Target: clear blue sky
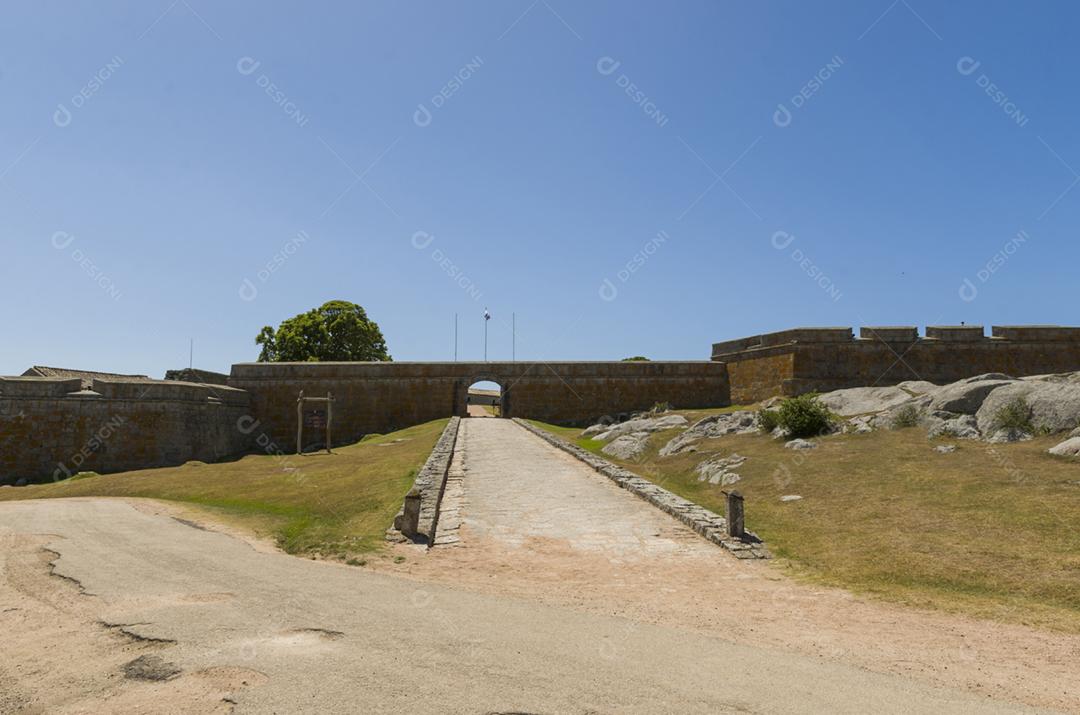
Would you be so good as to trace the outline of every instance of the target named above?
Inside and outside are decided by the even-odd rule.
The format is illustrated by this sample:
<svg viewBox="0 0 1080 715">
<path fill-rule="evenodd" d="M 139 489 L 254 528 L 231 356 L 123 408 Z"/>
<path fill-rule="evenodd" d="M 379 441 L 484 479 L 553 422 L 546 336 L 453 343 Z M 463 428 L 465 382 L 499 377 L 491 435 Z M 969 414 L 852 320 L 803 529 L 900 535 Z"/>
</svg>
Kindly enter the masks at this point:
<svg viewBox="0 0 1080 715">
<path fill-rule="evenodd" d="M 1080 155 L 1076 3 L 774 2 L 571 3 L 564 0 L 496 2 L 265 3 L 154 0 L 146 2 L 7 4 L 0 27 L 0 226 L 3 335 L 0 374 L 17 374 L 33 363 L 152 374 L 187 365 L 189 337 L 195 337 L 195 366 L 223 371 L 258 354 L 252 340 L 260 328 L 337 297 L 356 301 L 381 325 L 396 360 L 449 359 L 453 313 L 460 313 L 460 358 L 481 357 L 483 308 L 491 309 L 489 356 L 510 358 L 510 313 L 518 314 L 518 359 L 707 358 L 712 341 L 802 325 L 1076 323 Z"/>
</svg>

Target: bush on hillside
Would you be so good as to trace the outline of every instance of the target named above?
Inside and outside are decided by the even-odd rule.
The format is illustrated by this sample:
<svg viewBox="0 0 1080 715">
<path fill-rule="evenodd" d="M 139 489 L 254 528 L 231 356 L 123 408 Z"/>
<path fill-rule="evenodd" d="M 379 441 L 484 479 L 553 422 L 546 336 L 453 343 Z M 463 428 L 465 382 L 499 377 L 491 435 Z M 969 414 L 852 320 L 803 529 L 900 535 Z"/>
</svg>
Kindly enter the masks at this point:
<svg viewBox="0 0 1080 715">
<path fill-rule="evenodd" d="M 779 414 L 776 410 L 766 409 L 760 409 L 757 414 L 757 420 L 760 430 L 764 433 L 768 434 L 773 432 L 779 425 Z"/>
<path fill-rule="evenodd" d="M 828 433 L 832 427 L 833 418 L 827 407 L 818 400 L 816 394 L 811 393 L 783 400 L 777 410 L 779 426 L 792 438 L 800 438 L 817 436 Z"/>
<path fill-rule="evenodd" d="M 914 427 L 918 425 L 920 418 L 919 410 L 914 405 L 906 405 L 902 407 L 893 415 L 891 423 L 894 429 Z"/>
</svg>

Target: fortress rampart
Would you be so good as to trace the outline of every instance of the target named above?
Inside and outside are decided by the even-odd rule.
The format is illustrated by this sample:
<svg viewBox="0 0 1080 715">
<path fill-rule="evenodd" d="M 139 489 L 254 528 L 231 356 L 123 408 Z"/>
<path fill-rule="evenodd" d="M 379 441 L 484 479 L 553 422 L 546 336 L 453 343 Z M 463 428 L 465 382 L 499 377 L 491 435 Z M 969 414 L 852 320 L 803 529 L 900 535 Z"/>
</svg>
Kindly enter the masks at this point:
<svg viewBox="0 0 1080 715">
<path fill-rule="evenodd" d="M 246 451 L 251 437 L 236 428 L 241 417 L 249 413 L 249 396 L 241 390 L 172 381 L 134 381 L 94 379 L 87 385 L 79 378 L 0 377 L 0 485 L 21 478 L 40 481 L 51 476 L 60 480 L 80 471 L 108 472 L 183 464 L 188 460 L 214 461 Z"/>
<path fill-rule="evenodd" d="M 292 452 L 295 448 L 298 393 L 314 398 L 333 392 L 332 429 L 334 444 L 352 443 L 368 433 L 382 433 L 448 416 L 465 416 L 468 387 L 479 380 L 499 383 L 501 414 L 563 424 L 579 424 L 602 415 L 647 410 L 660 401 L 685 409 L 747 404 L 774 396 L 921 380 L 942 384 L 982 373 L 999 372 L 1014 376 L 1080 371 L 1080 328 L 1049 326 L 994 326 L 989 337 L 981 326 L 927 326 L 924 336 L 914 327 L 861 327 L 857 338 L 851 328 L 799 328 L 713 344 L 711 362 L 453 362 L 245 363 L 234 365 L 227 386 L 117 377 L 0 377 L 0 484 L 65 477 L 80 471 L 106 472 L 176 465 L 192 460 L 214 461 L 251 450 Z M 305 448 L 323 439 L 317 414 L 305 432 Z"/>
<path fill-rule="evenodd" d="M 332 428 L 334 441 L 351 442 L 372 431 L 381 433 L 452 415 L 465 416 L 467 388 L 476 381 L 493 381 L 502 387 L 502 414 L 565 424 L 582 422 L 606 414 L 644 410 L 664 400 L 680 407 L 717 407 L 729 404 L 726 368 L 722 363 L 702 362 L 460 362 L 438 363 L 406 362 L 357 363 L 248 363 L 233 365 L 229 385 L 251 393 L 253 414 L 261 421 L 257 428 L 289 451 L 295 447 L 296 401 L 300 389 L 308 396 L 324 396 L 329 390 L 335 397 Z"/>
<path fill-rule="evenodd" d="M 943 384 L 982 373 L 999 372 L 1018 377 L 1080 370 L 1080 328 L 1053 326 L 993 326 L 987 337 L 982 326 L 928 326 L 923 337 L 915 326 L 861 327 L 858 339 L 851 328 L 798 328 L 713 344 L 712 360 L 727 363 L 732 402 L 743 405 L 775 395 L 793 395 L 869 385 L 892 385 L 911 379 Z"/>
</svg>

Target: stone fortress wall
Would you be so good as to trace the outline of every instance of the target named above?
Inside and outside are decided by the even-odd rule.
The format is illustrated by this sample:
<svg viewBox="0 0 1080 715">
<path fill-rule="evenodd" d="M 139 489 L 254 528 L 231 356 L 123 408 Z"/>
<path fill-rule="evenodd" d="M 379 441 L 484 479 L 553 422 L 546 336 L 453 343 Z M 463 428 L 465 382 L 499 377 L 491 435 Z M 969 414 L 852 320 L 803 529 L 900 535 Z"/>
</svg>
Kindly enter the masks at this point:
<svg viewBox="0 0 1080 715">
<path fill-rule="evenodd" d="M 923 337 L 914 326 L 861 327 L 858 339 L 851 328 L 799 328 L 713 344 L 712 359 L 726 364 L 733 404 L 747 404 L 776 395 L 793 395 L 862 386 L 892 385 L 909 380 L 922 380 L 942 384 L 985 373 L 997 372 L 1016 377 L 1080 370 L 1080 328 L 1053 326 L 992 326 L 990 336 L 986 336 L 983 326 L 928 326 Z"/>
<path fill-rule="evenodd" d="M 82 471 L 110 472 L 182 464 L 190 460 L 215 461 L 246 451 L 252 438 L 237 428 L 249 411 L 249 396 L 244 391 L 222 386 L 211 386 L 171 381 L 107 379 L 0 377 L 0 484 L 63 478 Z"/>
<path fill-rule="evenodd" d="M 235 364 L 228 384 L 251 393 L 253 413 L 260 421 L 258 428 L 286 451 L 295 450 L 296 402 L 300 389 L 313 398 L 333 392 L 332 436 L 334 443 L 350 443 L 371 432 L 383 433 L 440 418 L 466 415 L 466 397 L 469 386 L 478 381 L 493 381 L 502 387 L 502 415 L 523 417 L 561 424 L 581 423 L 600 415 L 648 409 L 660 401 L 686 408 L 724 406 L 730 403 L 725 365 L 714 361 L 690 362 L 570 362 L 548 363 L 513 362 L 253 363 Z"/>
<path fill-rule="evenodd" d="M 851 328 L 800 328 L 714 344 L 711 362 L 515 362 L 245 363 L 234 365 L 227 386 L 119 377 L 0 377 L 0 484 L 63 478 L 80 471 L 108 472 L 175 465 L 191 460 L 214 461 L 256 449 L 266 452 L 295 451 L 297 396 L 319 397 L 334 393 L 332 428 L 334 444 L 350 443 L 369 433 L 382 433 L 444 417 L 465 415 L 467 390 L 474 382 L 491 381 L 501 385 L 501 415 L 575 425 L 602 416 L 645 410 L 662 401 L 684 410 L 746 404 L 773 396 L 920 380 L 941 384 L 992 371 L 1017 376 L 1080 371 L 1080 328 L 1049 326 L 994 326 L 988 337 L 981 326 L 929 326 L 921 337 L 916 327 L 863 327 L 856 338 Z M 323 436 L 306 427 L 305 447 Z"/>
</svg>

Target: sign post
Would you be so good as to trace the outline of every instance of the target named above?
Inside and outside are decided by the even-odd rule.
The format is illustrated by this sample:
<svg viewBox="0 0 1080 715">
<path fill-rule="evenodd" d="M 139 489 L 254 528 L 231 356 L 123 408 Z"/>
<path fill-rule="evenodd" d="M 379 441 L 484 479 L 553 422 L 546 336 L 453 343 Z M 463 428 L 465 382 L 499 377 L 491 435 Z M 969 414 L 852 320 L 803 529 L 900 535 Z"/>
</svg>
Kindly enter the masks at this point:
<svg viewBox="0 0 1080 715">
<path fill-rule="evenodd" d="M 327 392 L 326 397 L 305 397 L 302 389 L 297 400 L 297 431 L 296 454 L 302 454 L 302 441 L 304 418 L 304 402 L 325 403 L 326 409 L 325 422 L 323 426 L 325 430 L 325 446 L 327 453 L 331 453 L 331 443 L 332 405 L 335 400 L 331 392 Z M 320 420 L 316 419 L 313 426 L 317 428 Z"/>
</svg>

